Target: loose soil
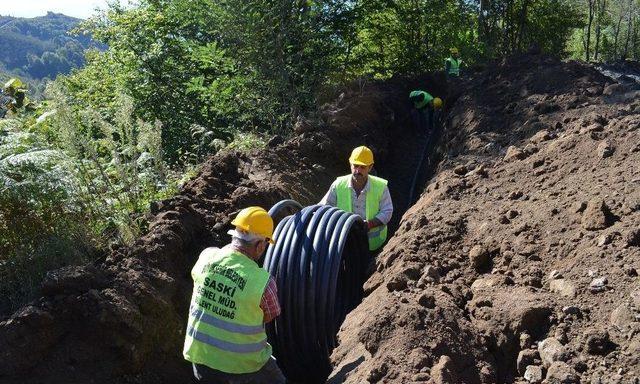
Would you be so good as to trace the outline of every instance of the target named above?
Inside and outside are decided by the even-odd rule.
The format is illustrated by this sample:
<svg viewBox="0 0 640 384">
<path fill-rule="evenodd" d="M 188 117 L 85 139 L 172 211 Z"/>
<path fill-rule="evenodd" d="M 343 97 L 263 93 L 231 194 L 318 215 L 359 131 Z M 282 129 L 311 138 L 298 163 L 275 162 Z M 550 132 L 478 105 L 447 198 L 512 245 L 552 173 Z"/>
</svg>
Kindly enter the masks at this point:
<svg viewBox="0 0 640 384">
<path fill-rule="evenodd" d="M 550 382 L 630 383 L 640 377 L 640 280 L 640 102 L 632 84 L 614 82 L 588 65 L 529 55 L 509 59 L 448 87 L 441 76 L 393 80 L 354 87 L 322 107 L 318 118 L 297 121 L 291 141 L 273 137 L 267 148 L 246 153 L 227 152 L 213 156 L 175 198 L 153 204 L 149 232 L 130 247 L 114 250 L 109 256 L 90 265 L 66 268 L 49 274 L 42 286 L 42 297 L 0 321 L 0 383 L 169 383 L 190 381 L 190 367 L 180 357 L 191 287 L 189 270 L 204 247 L 225 245 L 232 216 L 248 204 L 268 207 L 286 197 L 308 205 L 318 201 L 335 177 L 348 172 L 347 157 L 353 147 L 364 144 L 374 149 L 378 174 L 388 179 L 396 209 L 393 236 L 377 258 L 377 270 L 365 284 L 366 298 L 347 318 L 339 334 L 340 344 L 331 357 L 335 367 L 330 382 L 365 383 L 520 383 L 538 370 Z M 445 130 L 434 135 L 419 177 L 419 201 L 409 208 L 408 195 L 425 136 L 411 127 L 407 95 L 412 89 L 421 87 L 447 98 Z"/>
</svg>

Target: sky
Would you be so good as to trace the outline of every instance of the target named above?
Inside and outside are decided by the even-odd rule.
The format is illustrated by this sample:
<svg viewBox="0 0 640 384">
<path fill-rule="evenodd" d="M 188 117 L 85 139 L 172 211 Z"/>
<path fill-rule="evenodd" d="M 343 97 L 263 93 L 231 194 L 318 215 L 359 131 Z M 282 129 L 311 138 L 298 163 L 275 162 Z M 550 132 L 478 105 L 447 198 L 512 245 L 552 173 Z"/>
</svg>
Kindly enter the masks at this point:
<svg viewBox="0 0 640 384">
<path fill-rule="evenodd" d="M 0 7 L 0 15 L 6 16 L 25 17 L 33 17 L 46 15 L 47 11 L 51 11 L 79 18 L 87 18 L 92 15 L 97 7 L 102 9 L 106 8 L 108 0 L 0 0 L 2 4 Z M 118 0 L 123 4 L 129 3 L 124 0 Z"/>
</svg>

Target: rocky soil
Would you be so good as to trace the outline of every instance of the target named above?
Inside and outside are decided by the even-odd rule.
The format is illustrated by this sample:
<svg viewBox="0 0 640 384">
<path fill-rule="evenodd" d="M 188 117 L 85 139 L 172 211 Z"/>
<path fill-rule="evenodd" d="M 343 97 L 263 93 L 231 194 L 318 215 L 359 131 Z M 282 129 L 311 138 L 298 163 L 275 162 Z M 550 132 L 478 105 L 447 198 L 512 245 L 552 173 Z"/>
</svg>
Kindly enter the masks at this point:
<svg viewBox="0 0 640 384">
<path fill-rule="evenodd" d="M 274 136 L 267 148 L 246 154 L 228 152 L 211 157 L 177 197 L 152 205 L 150 232 L 130 247 L 118 249 L 94 264 L 51 272 L 42 284 L 42 297 L 17 312 L 0 316 L 0 383 L 170 383 L 191 381 L 190 367 L 180 357 L 191 284 L 188 273 L 201 249 L 226 243 L 231 217 L 248 204 L 269 207 L 282 198 L 294 198 L 307 205 L 318 201 L 335 176 L 346 173 L 348 152 L 363 143 L 375 149 L 378 174 L 389 179 L 399 225 L 377 259 L 377 271 L 367 280 L 365 301 L 348 316 L 339 335 L 340 344 L 332 356 L 335 367 L 331 383 L 529 383 L 640 383 L 640 189 L 640 100 L 630 83 L 615 83 L 587 65 L 561 62 L 542 56 L 525 56 L 510 59 L 455 85 L 447 100 L 446 126 L 442 135 L 435 135 L 420 173 L 420 200 L 410 207 L 407 196 L 425 136 L 410 126 L 408 92 L 419 86 L 444 97 L 448 92 L 442 76 L 401 79 L 355 87 L 324 106 L 316 119 L 300 119 L 294 127 L 296 138 L 286 141 Z"/>
<path fill-rule="evenodd" d="M 417 203 L 404 214 L 398 230 L 378 258 L 377 271 L 366 284 L 367 298 L 347 318 L 339 334 L 340 344 L 333 354 L 335 382 L 362 383 L 594 383 L 640 383 L 640 188 L 640 101 L 637 90 L 613 82 L 590 67 L 579 63 L 563 63 L 537 55 L 510 59 L 460 85 L 465 90 L 451 112 L 442 142 L 448 153 Z"/>
</svg>

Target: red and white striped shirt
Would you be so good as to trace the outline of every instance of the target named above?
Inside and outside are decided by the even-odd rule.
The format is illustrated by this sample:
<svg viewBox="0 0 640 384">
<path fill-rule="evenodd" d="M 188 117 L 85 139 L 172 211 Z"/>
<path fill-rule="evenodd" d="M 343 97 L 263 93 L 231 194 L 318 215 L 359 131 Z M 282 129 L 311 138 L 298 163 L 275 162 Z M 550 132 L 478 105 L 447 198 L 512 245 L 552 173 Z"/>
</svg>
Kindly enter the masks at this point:
<svg viewBox="0 0 640 384">
<path fill-rule="evenodd" d="M 277 288 L 274 278 L 270 277 L 264 292 L 261 300 L 260 307 L 264 313 L 264 323 L 268 323 L 278 316 L 281 312 L 281 308 L 278 299 Z"/>
</svg>

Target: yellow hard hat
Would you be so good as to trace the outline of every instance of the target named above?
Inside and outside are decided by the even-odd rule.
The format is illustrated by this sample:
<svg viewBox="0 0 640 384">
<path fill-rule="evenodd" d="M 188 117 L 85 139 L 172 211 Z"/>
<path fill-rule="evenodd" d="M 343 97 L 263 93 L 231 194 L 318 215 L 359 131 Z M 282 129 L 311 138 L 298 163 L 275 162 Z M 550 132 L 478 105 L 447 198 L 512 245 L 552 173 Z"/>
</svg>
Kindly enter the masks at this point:
<svg viewBox="0 0 640 384">
<path fill-rule="evenodd" d="M 349 161 L 351 164 L 358 165 L 368 166 L 374 163 L 373 153 L 367 146 L 361 146 L 354 149 L 351 154 Z"/>
<path fill-rule="evenodd" d="M 271 244 L 274 244 L 274 240 L 272 239 L 274 227 L 273 219 L 271 218 L 266 210 L 260 207 L 252 206 L 241 210 L 231 224 L 245 231 L 265 237 Z"/>
<path fill-rule="evenodd" d="M 459 53 L 458 49 L 456 47 L 452 47 L 451 49 L 450 47 L 450 52 L 451 54 L 455 54 Z"/>
<path fill-rule="evenodd" d="M 442 99 L 438 97 L 435 97 L 433 100 L 433 107 L 436 109 L 440 109 L 442 107 L 443 103 Z"/>
</svg>

